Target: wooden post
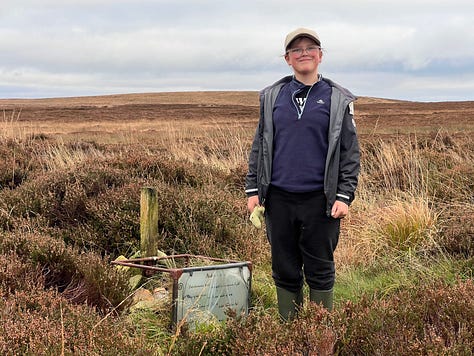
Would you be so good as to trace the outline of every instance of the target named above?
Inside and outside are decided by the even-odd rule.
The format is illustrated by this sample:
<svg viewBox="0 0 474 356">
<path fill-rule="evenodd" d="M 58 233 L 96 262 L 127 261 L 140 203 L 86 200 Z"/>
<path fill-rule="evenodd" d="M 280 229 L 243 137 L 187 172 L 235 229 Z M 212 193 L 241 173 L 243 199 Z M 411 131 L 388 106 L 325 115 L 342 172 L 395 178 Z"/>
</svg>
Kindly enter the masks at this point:
<svg viewBox="0 0 474 356">
<path fill-rule="evenodd" d="M 158 202 L 156 189 L 151 187 L 145 187 L 141 189 L 140 210 L 140 227 L 141 243 L 140 245 L 142 257 L 149 257 L 157 255 L 158 245 Z"/>
</svg>

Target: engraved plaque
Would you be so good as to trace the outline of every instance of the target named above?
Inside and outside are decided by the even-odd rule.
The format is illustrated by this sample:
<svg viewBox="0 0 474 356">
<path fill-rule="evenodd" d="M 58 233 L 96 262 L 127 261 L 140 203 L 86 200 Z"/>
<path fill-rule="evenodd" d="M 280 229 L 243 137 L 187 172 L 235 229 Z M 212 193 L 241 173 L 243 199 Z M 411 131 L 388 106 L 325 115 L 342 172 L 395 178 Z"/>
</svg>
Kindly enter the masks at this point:
<svg viewBox="0 0 474 356">
<path fill-rule="evenodd" d="M 230 309 L 238 315 L 247 315 L 249 306 L 249 297 L 251 277 L 251 273 L 248 266 L 240 264 L 232 265 L 232 264 L 211 267 L 199 270 L 188 269 L 184 269 L 183 273 L 178 280 L 178 290 L 176 304 L 176 311 L 177 323 L 184 319 L 189 323 L 191 328 L 195 322 L 199 323 L 213 320 L 224 321 L 227 317 L 227 311 Z"/>
</svg>

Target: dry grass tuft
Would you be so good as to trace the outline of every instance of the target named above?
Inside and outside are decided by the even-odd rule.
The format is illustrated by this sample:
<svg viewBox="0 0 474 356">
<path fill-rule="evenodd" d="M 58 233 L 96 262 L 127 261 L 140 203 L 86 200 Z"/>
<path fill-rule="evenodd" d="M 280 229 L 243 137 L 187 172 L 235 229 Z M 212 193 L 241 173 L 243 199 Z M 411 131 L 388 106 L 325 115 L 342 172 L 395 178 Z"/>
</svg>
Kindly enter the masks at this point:
<svg viewBox="0 0 474 356">
<path fill-rule="evenodd" d="M 437 215 L 429 206 L 428 202 L 420 197 L 411 197 L 407 200 L 398 200 L 381 203 L 381 206 L 376 207 L 372 210 L 372 214 L 366 217 L 365 223 L 360 224 L 356 233 L 360 242 L 358 250 L 362 256 L 372 256 L 367 262 L 372 261 L 381 255 L 394 251 L 404 251 L 422 249 L 429 249 L 433 247 L 435 243 L 434 239 L 438 229 L 437 224 Z"/>
</svg>

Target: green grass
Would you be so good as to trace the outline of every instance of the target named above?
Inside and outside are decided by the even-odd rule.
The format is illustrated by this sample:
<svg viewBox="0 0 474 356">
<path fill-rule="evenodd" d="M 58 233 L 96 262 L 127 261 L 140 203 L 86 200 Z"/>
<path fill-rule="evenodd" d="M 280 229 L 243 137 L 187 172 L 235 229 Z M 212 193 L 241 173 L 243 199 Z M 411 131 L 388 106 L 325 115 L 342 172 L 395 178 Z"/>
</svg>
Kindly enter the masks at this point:
<svg viewBox="0 0 474 356">
<path fill-rule="evenodd" d="M 340 304 L 348 300 L 356 303 L 363 296 L 375 299 L 383 299 L 389 297 L 398 291 L 403 290 L 412 290 L 418 288 L 420 284 L 431 285 L 436 282 L 443 282 L 447 284 L 455 284 L 461 279 L 472 278 L 472 261 L 470 264 L 465 260 L 449 256 L 438 255 L 435 259 L 430 256 L 415 257 L 411 256 L 407 253 L 399 257 L 394 256 L 382 257 L 376 264 L 369 266 L 363 266 L 355 267 L 338 274 L 335 286 L 335 294 L 336 302 Z"/>
</svg>

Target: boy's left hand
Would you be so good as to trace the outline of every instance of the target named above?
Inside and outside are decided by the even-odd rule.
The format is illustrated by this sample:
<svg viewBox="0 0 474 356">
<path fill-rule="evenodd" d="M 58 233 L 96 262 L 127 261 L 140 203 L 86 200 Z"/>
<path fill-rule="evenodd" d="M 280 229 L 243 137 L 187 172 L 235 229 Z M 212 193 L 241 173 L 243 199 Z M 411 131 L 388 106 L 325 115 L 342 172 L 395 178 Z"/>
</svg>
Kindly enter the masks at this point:
<svg viewBox="0 0 474 356">
<path fill-rule="evenodd" d="M 331 210 L 331 215 L 333 218 L 340 219 L 344 218 L 348 213 L 348 210 L 349 208 L 347 204 L 341 201 L 336 200 Z"/>
</svg>

